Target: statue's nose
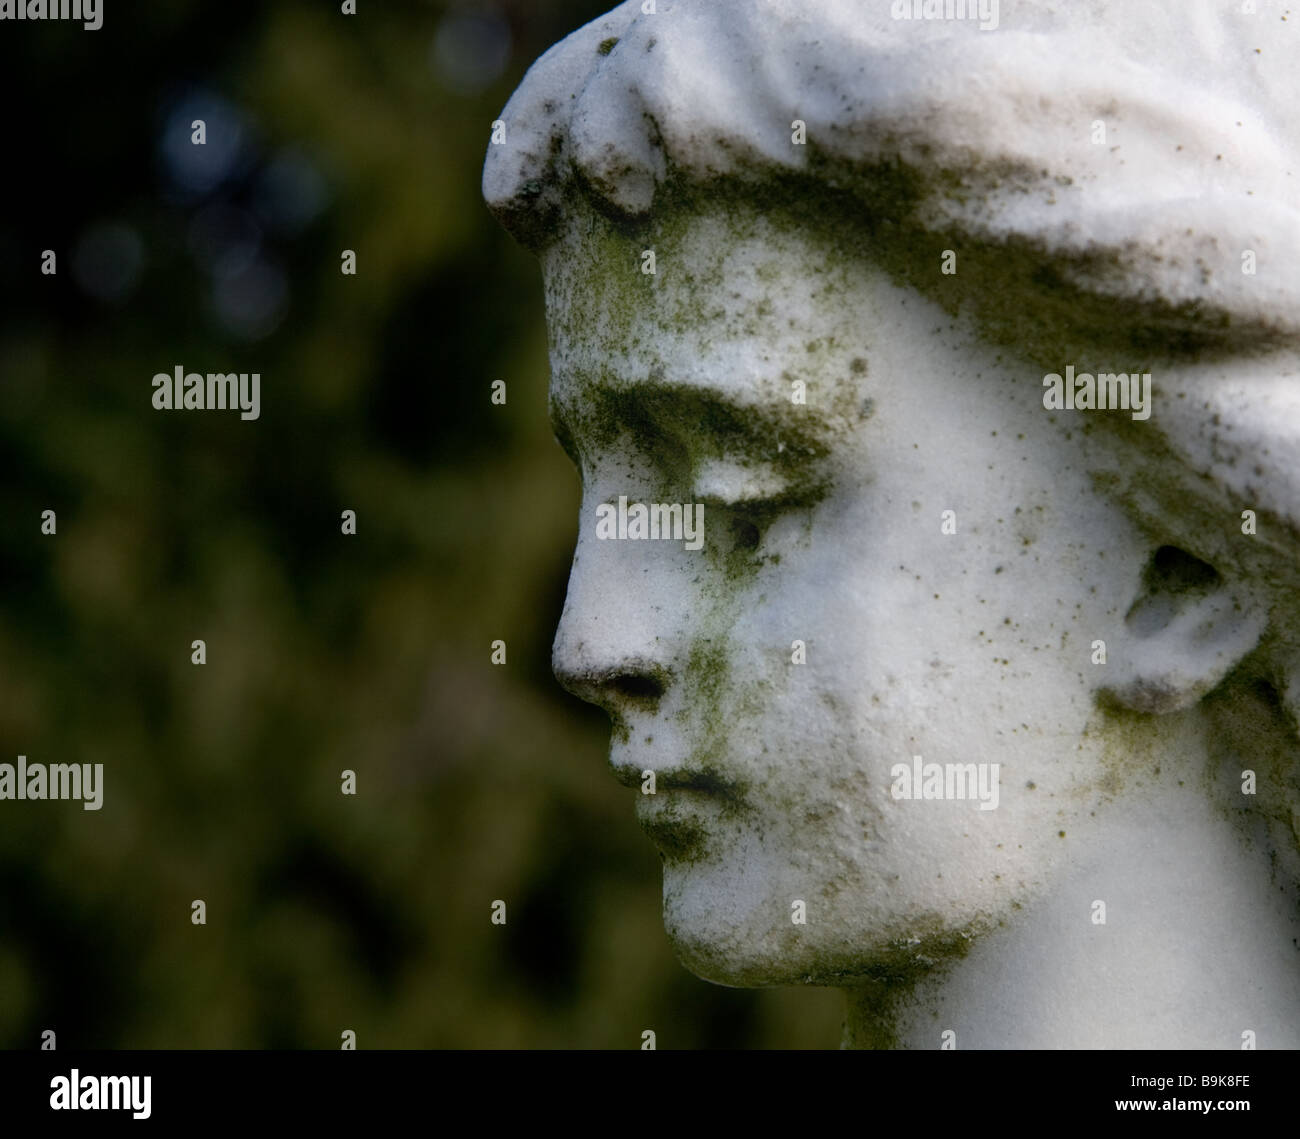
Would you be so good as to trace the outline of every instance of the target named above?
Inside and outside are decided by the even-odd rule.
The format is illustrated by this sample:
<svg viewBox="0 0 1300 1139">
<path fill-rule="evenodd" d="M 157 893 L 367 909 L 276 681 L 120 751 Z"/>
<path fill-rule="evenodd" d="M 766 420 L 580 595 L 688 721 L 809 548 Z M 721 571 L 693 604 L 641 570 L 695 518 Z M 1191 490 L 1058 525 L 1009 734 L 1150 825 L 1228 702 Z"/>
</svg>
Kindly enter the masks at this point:
<svg viewBox="0 0 1300 1139">
<path fill-rule="evenodd" d="M 657 554 L 644 547 L 655 544 L 597 541 L 588 534 L 580 538 L 571 570 L 565 605 L 553 645 L 552 664 L 557 679 L 568 691 L 617 715 L 634 707 L 654 709 L 673 683 L 675 631 L 684 617 L 680 596 L 673 600 L 673 580 L 667 580 Z"/>
</svg>

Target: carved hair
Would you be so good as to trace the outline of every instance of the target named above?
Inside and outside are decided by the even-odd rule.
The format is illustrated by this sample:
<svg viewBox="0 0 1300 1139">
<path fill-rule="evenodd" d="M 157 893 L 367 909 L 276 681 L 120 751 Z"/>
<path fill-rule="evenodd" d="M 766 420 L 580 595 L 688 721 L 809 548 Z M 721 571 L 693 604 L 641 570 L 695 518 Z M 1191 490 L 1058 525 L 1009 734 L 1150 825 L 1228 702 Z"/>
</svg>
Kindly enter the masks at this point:
<svg viewBox="0 0 1300 1139">
<path fill-rule="evenodd" d="M 1300 25 L 1274 0 L 1259 0 L 1257 14 L 1243 15 L 1236 0 L 1185 0 L 1169 5 L 1134 4 L 1129 0 L 1001 0 L 996 30 L 981 31 L 978 19 L 897 19 L 915 5 L 866 0 L 660 0 L 647 15 L 640 0 L 629 0 L 553 47 L 534 65 L 502 114 L 505 141 L 489 147 L 482 187 L 491 209 L 526 245 L 539 250 L 555 236 L 577 188 L 606 213 L 629 218 L 648 217 L 665 185 L 808 178 L 856 197 L 865 212 L 889 211 L 894 226 L 972 243 L 1034 247 L 1069 286 L 1148 301 L 1157 309 L 1214 314 L 1242 336 L 1300 335 Z M 1250 250 L 1260 269 L 1243 274 L 1242 252 Z M 794 142 L 799 122 L 807 142 Z"/>
</svg>

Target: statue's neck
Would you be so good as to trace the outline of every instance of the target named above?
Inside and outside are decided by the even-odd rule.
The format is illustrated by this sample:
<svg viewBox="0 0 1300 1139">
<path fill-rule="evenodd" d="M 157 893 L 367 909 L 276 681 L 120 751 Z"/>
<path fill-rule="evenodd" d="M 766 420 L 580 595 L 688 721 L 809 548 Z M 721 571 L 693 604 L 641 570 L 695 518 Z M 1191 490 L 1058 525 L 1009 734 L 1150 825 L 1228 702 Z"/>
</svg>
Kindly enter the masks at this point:
<svg viewBox="0 0 1300 1139">
<path fill-rule="evenodd" d="M 951 1029 L 957 1048 L 1173 1048 L 1240 1049 L 1245 1031 L 1253 1032 L 1258 1048 L 1300 1048 L 1300 928 L 1294 883 L 1275 873 L 1265 842 L 1250 842 L 1227 815 L 1213 807 L 1203 784 L 1172 770 L 1143 788 L 1130 788 L 1104 811 L 1092 835 L 1080 836 L 1081 852 L 1062 861 L 1037 896 L 993 932 L 976 941 L 967 956 L 903 994 L 880 986 L 849 991 L 844 1046 L 939 1049 Z M 1095 921 L 1096 902 L 1105 902 L 1105 925 Z"/>
</svg>

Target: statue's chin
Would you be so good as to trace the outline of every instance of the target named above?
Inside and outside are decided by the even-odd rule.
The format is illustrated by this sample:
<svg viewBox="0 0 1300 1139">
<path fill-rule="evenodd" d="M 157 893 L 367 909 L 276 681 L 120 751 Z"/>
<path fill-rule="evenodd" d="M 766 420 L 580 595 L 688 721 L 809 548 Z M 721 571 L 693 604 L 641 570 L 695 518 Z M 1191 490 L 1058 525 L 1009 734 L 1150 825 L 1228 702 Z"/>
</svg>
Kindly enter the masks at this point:
<svg viewBox="0 0 1300 1139">
<path fill-rule="evenodd" d="M 877 913 L 877 920 L 864 924 L 862 908 L 850 906 L 847 912 L 829 912 L 801 924 L 793 921 L 789 901 L 769 894 L 751 897 L 741 905 L 734 890 L 726 890 L 727 876 L 714 877 L 695 867 L 682 868 L 665 862 L 663 918 L 668 940 L 682 965 L 703 980 L 730 987 L 757 988 L 791 985 L 846 987 L 870 981 L 909 986 L 936 971 L 945 971 L 966 955 L 973 943 L 997 925 L 996 918 L 977 914 L 960 927 L 932 912 Z"/>
<path fill-rule="evenodd" d="M 958 946 L 945 937 L 924 943 L 921 947 L 897 942 L 875 945 L 868 942 L 847 951 L 841 944 L 831 947 L 805 944 L 796 951 L 784 954 L 759 937 L 749 944 L 736 937 L 713 936 L 711 931 L 685 932 L 668 924 L 667 916 L 665 922 L 670 942 L 681 964 L 700 979 L 719 985 L 740 988 L 763 988 L 804 985 L 849 988 L 872 982 L 907 988 L 932 974 L 941 973 L 966 954 L 969 944 L 963 934 Z"/>
<path fill-rule="evenodd" d="M 837 984 L 840 971 L 861 966 L 855 953 L 852 960 L 822 960 L 816 936 L 805 926 L 784 928 L 779 924 L 761 920 L 782 904 L 771 898 L 749 913 L 740 912 L 725 898 L 705 885 L 696 892 L 681 883 L 674 895 L 665 897 L 663 916 L 666 934 L 681 964 L 698 977 L 715 984 L 740 988 L 758 988 L 805 984 Z"/>
<path fill-rule="evenodd" d="M 670 942 L 681 964 L 700 979 L 719 985 L 740 988 L 764 988 L 801 985 L 843 987 L 894 974 L 894 969 L 888 966 L 877 968 L 873 963 L 876 959 L 870 952 L 838 957 L 832 953 L 823 955 L 807 944 L 798 952 L 783 956 L 758 938 L 752 945 L 741 944 L 734 938 L 714 938 L 696 931 L 688 937 L 668 926 Z"/>
<path fill-rule="evenodd" d="M 762 929 L 761 915 L 771 907 L 761 903 L 752 909 L 739 907 L 735 893 L 698 866 L 674 866 L 670 860 L 664 864 L 663 921 L 668 940 L 681 964 L 699 978 L 720 985 L 749 988 L 797 983 L 792 973 L 798 964 L 780 937 Z"/>
<path fill-rule="evenodd" d="M 718 985 L 740 988 L 762 988 L 799 983 L 803 978 L 790 974 L 791 962 L 771 960 L 737 945 L 732 938 L 711 938 L 707 931 L 692 931 L 689 935 L 670 926 L 665 922 L 670 942 L 679 961 L 686 969 L 701 979 Z"/>
</svg>

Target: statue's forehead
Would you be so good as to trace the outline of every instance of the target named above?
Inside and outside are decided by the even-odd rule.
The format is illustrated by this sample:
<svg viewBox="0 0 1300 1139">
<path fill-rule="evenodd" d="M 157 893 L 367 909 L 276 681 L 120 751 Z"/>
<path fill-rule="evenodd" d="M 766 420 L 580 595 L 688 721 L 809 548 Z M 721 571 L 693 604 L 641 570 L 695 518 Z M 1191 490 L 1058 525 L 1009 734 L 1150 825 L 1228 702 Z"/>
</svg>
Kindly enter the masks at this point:
<svg viewBox="0 0 1300 1139">
<path fill-rule="evenodd" d="M 656 372 L 672 382 L 703 382 L 735 389 L 738 394 L 758 388 L 785 389 L 811 364 L 822 369 L 861 339 L 863 299 L 873 272 L 869 251 L 836 249 L 833 235 L 807 215 L 794 218 L 742 197 L 658 214 L 650 223 L 629 231 L 579 206 L 571 223 L 542 257 L 553 362 L 586 372 L 613 370 L 621 380 L 642 380 Z"/>
</svg>

